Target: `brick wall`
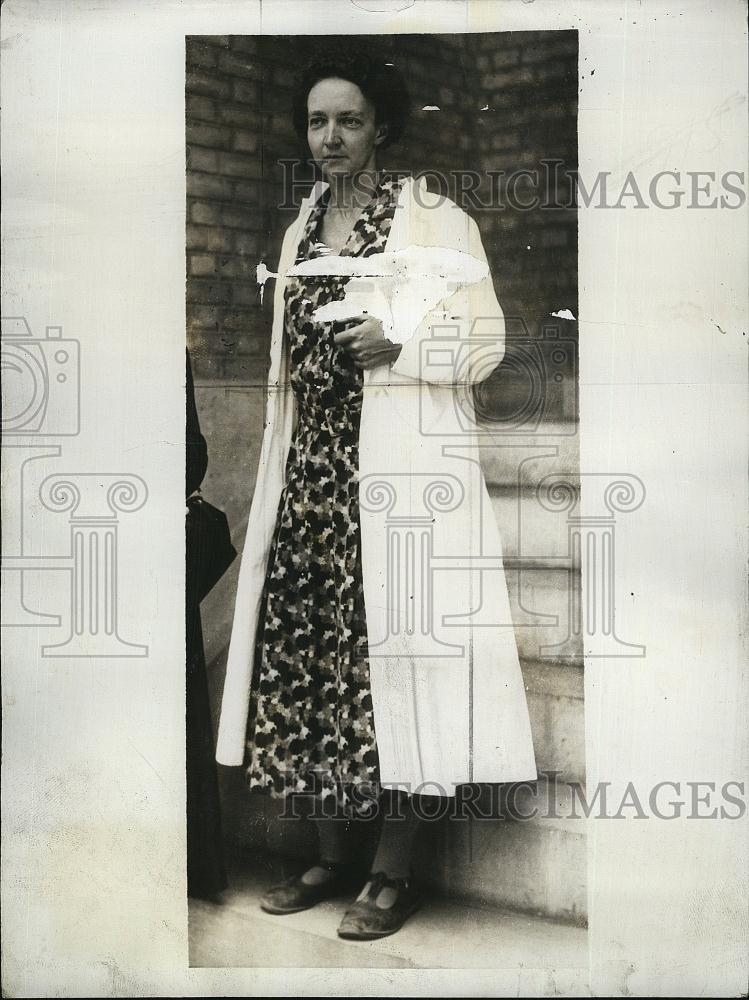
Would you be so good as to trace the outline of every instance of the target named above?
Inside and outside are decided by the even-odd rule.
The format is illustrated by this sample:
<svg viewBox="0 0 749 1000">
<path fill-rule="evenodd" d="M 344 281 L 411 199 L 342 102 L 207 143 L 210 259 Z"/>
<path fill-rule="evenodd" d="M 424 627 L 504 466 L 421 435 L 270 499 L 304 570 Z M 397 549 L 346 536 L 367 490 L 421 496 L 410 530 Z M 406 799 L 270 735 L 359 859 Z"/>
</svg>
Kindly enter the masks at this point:
<svg viewBox="0 0 749 1000">
<path fill-rule="evenodd" d="M 257 40 L 249 37 L 204 36 L 186 39 L 187 230 L 187 330 L 196 378 L 238 377 L 238 361 L 248 376 L 251 364 L 262 364 L 263 338 L 255 271 L 262 242 L 263 222 L 262 199 L 262 120 L 259 112 L 262 80 L 256 53 Z"/>
<path fill-rule="evenodd" d="M 576 418 L 577 323 L 553 318 L 550 313 L 568 308 L 577 318 L 577 215 L 575 209 L 535 207 L 529 210 L 508 207 L 500 211 L 484 211 L 477 217 L 493 268 L 497 290 L 507 321 L 508 331 L 513 335 L 505 361 L 482 389 L 493 414 L 522 412 L 528 389 L 526 336 L 532 344 L 543 338 L 546 344 L 533 357 L 543 365 L 544 412 L 547 419 Z M 563 172 L 577 170 L 577 35 L 575 31 L 503 33 L 472 38 L 481 92 L 490 109 L 477 120 L 476 149 L 482 171 L 505 171 L 508 176 L 519 170 L 540 170 L 539 187 L 517 185 L 517 200 L 528 201 L 535 190 L 542 204 L 565 205 L 571 201 L 570 182 Z M 485 201 L 490 200 L 490 182 L 485 178 L 480 189 Z M 559 391 L 554 379 L 563 376 L 563 391 Z M 562 161 L 562 167 L 553 168 L 550 161 Z"/>
<path fill-rule="evenodd" d="M 567 169 L 577 169 L 577 37 L 575 32 L 532 32 L 499 34 L 476 40 L 477 62 L 482 92 L 493 111 L 480 119 L 477 138 L 478 155 L 483 170 L 513 170 L 538 167 L 543 160 L 561 159 Z M 577 225 L 575 209 L 552 210 L 537 208 L 527 211 L 486 212 L 480 221 L 486 240 L 495 252 L 506 311 L 516 312 L 530 322 L 538 321 L 540 309 L 550 304 L 556 309 L 563 305 L 577 311 Z M 554 188 L 552 200 L 561 204 L 569 200 L 569 185 L 562 179 Z"/>
<path fill-rule="evenodd" d="M 254 271 L 260 259 L 275 270 L 282 232 L 295 213 L 278 209 L 284 194 L 279 160 L 305 156 L 289 120 L 294 72 L 315 45 L 314 39 L 293 37 L 193 36 L 186 41 L 187 207 L 187 329 L 197 380 L 236 385 L 258 384 L 265 369 L 270 325 L 270 294 L 261 306 Z M 577 33 L 564 31 L 442 36 L 413 35 L 379 38 L 375 44 L 403 71 L 412 96 L 413 117 L 404 141 L 386 152 L 380 166 L 415 171 L 506 170 L 537 167 L 542 159 L 563 159 L 567 168 L 576 168 Z M 525 323 L 532 336 L 540 336 L 550 311 L 567 307 L 577 314 L 576 212 L 485 208 L 464 204 L 480 225 L 501 302 L 508 317 Z M 498 375 L 511 382 L 516 368 L 509 362 Z M 476 192 L 484 203 L 491 199 L 487 181 Z M 440 112 L 420 110 L 426 105 L 437 105 Z M 563 331 L 574 340 L 574 323 Z"/>
</svg>

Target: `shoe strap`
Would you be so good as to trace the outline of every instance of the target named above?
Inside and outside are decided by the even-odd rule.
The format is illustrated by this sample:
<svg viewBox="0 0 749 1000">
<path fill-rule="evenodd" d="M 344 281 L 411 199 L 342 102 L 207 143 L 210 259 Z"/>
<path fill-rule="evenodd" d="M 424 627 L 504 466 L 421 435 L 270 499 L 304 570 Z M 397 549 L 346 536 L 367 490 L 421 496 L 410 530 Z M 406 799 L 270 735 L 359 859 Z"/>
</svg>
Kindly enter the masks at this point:
<svg viewBox="0 0 749 1000">
<path fill-rule="evenodd" d="M 390 878 L 383 870 L 376 873 L 371 873 L 369 877 L 370 887 L 368 894 L 368 898 L 375 899 L 383 888 L 388 887 L 400 890 L 407 890 L 410 886 L 411 879 L 402 877 L 394 878 Z"/>
</svg>

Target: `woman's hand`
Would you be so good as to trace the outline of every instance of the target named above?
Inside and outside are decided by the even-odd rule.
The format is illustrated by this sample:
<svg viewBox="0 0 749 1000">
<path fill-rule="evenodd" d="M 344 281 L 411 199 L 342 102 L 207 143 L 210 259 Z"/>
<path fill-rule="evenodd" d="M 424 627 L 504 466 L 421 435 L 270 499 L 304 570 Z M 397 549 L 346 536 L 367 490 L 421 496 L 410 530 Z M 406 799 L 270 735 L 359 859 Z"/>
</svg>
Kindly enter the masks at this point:
<svg viewBox="0 0 749 1000">
<path fill-rule="evenodd" d="M 334 340 L 337 345 L 342 346 L 357 366 L 366 369 L 394 362 L 401 352 L 402 345 L 395 344 L 385 337 L 382 322 L 378 319 L 367 314 L 354 318 L 356 324 L 334 335 Z"/>
</svg>

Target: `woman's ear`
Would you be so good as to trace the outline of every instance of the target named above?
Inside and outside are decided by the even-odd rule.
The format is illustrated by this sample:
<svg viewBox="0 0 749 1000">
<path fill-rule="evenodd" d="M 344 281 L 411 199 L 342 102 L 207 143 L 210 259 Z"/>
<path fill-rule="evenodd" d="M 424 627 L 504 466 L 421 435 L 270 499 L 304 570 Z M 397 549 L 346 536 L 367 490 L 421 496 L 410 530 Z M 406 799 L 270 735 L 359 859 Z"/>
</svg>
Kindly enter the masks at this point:
<svg viewBox="0 0 749 1000">
<path fill-rule="evenodd" d="M 383 123 L 377 126 L 374 142 L 375 145 L 380 145 L 384 142 L 387 137 L 389 129 L 387 123 Z"/>
</svg>

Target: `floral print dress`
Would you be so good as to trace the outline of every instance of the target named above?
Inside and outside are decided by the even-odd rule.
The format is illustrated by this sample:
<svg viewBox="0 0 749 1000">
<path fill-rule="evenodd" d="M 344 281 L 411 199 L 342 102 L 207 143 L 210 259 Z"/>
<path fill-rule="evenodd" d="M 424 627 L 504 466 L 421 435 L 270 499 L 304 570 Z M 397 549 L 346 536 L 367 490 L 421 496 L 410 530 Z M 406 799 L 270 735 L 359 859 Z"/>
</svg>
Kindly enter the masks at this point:
<svg viewBox="0 0 749 1000">
<path fill-rule="evenodd" d="M 290 449 L 260 607 L 248 727 L 247 776 L 250 788 L 266 790 L 275 798 L 293 793 L 310 793 L 344 807 L 364 807 L 378 792 L 378 759 L 368 664 L 367 635 L 362 582 L 358 493 L 358 445 L 364 376 L 343 349 L 334 343 L 334 335 L 347 324 L 317 322 L 312 315 L 319 306 L 344 297 L 346 277 L 287 278 L 284 319 L 290 352 L 291 387 L 296 399 L 297 424 Z M 383 251 L 393 218 L 401 181 L 382 177 L 340 254 L 366 256 Z M 330 192 L 327 188 L 311 211 L 298 247 L 296 263 L 327 253 L 318 236 Z"/>
</svg>

